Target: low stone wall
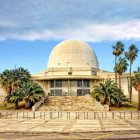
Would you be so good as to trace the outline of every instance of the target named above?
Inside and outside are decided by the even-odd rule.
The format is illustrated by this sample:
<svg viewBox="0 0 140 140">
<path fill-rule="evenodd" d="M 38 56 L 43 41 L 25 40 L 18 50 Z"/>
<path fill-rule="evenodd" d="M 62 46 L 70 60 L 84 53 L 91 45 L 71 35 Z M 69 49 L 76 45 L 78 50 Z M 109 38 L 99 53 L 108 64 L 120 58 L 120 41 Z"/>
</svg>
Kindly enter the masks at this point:
<svg viewBox="0 0 140 140">
<path fill-rule="evenodd" d="M 44 104 L 44 102 L 47 97 L 47 96 L 43 98 L 42 97 L 42 101 L 41 99 L 40 101 L 35 103 L 33 107 L 32 105 L 32 111 L 35 112 L 39 107 L 43 102 Z"/>
</svg>

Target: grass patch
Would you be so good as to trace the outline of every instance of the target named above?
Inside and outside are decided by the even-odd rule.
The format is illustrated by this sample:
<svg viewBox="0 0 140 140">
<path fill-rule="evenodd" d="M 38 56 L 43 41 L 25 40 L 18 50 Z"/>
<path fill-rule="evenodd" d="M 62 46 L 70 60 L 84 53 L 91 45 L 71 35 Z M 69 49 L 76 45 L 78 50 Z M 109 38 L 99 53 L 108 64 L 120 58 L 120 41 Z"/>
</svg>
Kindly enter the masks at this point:
<svg viewBox="0 0 140 140">
<path fill-rule="evenodd" d="M 0 110 L 15 110 L 15 104 L 13 104 L 7 103 L 6 107 L 1 101 L 0 103 Z M 19 105 L 19 110 L 24 108 L 25 102 L 23 101 L 24 102 L 20 102 Z"/>
<path fill-rule="evenodd" d="M 137 103 L 136 102 L 132 102 L 132 103 L 123 104 L 121 107 L 114 106 L 110 107 L 110 111 L 118 111 L 129 110 L 134 111 L 132 110 L 137 110 Z"/>
</svg>

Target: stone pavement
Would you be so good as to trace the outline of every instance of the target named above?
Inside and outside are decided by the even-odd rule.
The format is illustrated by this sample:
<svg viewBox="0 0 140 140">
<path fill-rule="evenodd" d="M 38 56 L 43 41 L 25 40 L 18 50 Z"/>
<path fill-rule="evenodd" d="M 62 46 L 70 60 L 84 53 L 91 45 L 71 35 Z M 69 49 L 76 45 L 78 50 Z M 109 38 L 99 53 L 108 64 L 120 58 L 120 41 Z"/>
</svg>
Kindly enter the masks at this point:
<svg viewBox="0 0 140 140">
<path fill-rule="evenodd" d="M 113 114 L 110 112 L 104 114 L 99 112 L 96 112 L 96 116 L 94 116 L 95 114 L 88 113 L 88 119 L 87 117 L 87 113 L 83 113 L 81 112 L 78 118 L 78 115 L 75 116 L 75 112 L 70 112 L 71 114 L 70 118 L 65 114 L 69 114 L 64 112 L 59 114 L 60 115 L 58 118 L 58 112 L 52 114 L 54 115 L 50 116 L 48 112 L 48 117 L 43 115 L 45 114 L 43 113 L 37 112 L 36 114 L 36 118 L 30 117 L 33 115 L 32 112 L 28 114 L 28 117 L 26 116 L 27 114 L 24 114 L 24 118 L 23 119 L 22 114 L 18 114 L 18 119 L 16 114 L 12 115 L 12 117 L 8 115 L 6 119 L 5 116 L 4 116 L 0 118 L 0 132 L 14 132 L 35 133 L 50 133 L 54 132 L 61 133 L 85 132 L 93 132 L 122 131 L 140 131 L 140 124 L 139 113 L 138 115 L 136 111 L 132 114 L 126 112 L 124 117 L 124 112 L 120 113 L 120 112 Z M 42 114 L 42 116 L 39 115 Z"/>
</svg>

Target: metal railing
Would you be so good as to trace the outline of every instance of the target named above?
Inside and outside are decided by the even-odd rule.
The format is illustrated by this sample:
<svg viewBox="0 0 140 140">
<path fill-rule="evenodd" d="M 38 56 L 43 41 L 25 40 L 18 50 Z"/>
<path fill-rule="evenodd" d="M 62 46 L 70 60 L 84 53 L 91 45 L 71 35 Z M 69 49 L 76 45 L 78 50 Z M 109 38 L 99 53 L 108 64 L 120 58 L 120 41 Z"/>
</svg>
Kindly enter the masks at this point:
<svg viewBox="0 0 140 140">
<path fill-rule="evenodd" d="M 136 111 L 129 111 L 113 112 L 76 112 L 57 112 L 53 111 L 49 112 L 8 112 L 2 111 L 4 112 L 0 112 L 0 119 L 29 119 L 27 118 L 34 119 L 44 119 L 48 120 L 57 119 L 68 119 L 66 120 L 73 119 L 89 120 L 96 119 L 127 119 L 140 119 L 140 112 Z"/>
</svg>

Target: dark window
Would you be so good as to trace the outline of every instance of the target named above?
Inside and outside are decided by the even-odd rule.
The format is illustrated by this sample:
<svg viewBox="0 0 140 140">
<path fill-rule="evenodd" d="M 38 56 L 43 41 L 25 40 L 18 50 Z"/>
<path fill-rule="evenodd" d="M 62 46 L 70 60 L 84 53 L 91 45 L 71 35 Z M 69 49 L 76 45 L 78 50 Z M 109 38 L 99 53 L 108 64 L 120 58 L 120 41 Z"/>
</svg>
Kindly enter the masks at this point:
<svg viewBox="0 0 140 140">
<path fill-rule="evenodd" d="M 54 90 L 51 90 L 50 95 L 50 96 L 54 96 Z"/>
<path fill-rule="evenodd" d="M 62 87 L 62 81 L 58 80 L 55 81 L 56 87 Z"/>
<path fill-rule="evenodd" d="M 55 96 L 62 96 L 62 90 L 57 90 L 59 89 L 55 90 Z"/>
<path fill-rule="evenodd" d="M 72 75 L 72 72 L 68 72 L 68 75 Z"/>
<path fill-rule="evenodd" d="M 90 81 L 88 80 L 84 80 L 83 82 L 83 86 L 86 87 L 90 87 Z"/>
<path fill-rule="evenodd" d="M 54 80 L 50 81 L 51 82 L 50 85 L 52 89 L 54 86 Z"/>
<path fill-rule="evenodd" d="M 82 87 L 82 80 L 78 80 L 77 83 L 77 87 Z"/>
<path fill-rule="evenodd" d="M 77 89 L 77 96 L 82 96 L 82 89 Z"/>
<path fill-rule="evenodd" d="M 83 95 L 88 94 L 90 93 L 90 89 L 83 89 Z"/>
</svg>

